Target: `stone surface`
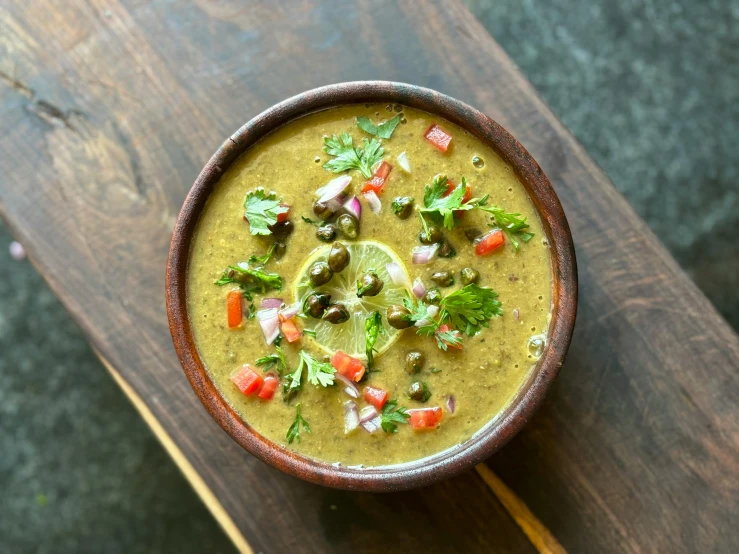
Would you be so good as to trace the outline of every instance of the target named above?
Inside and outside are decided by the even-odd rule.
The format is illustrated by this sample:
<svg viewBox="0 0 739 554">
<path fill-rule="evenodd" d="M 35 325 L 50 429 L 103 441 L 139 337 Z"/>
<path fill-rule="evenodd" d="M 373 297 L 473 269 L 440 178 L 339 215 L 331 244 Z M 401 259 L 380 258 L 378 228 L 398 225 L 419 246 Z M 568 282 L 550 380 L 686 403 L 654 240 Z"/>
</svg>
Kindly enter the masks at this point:
<svg viewBox="0 0 739 554">
<path fill-rule="evenodd" d="M 739 242 L 735 236 L 739 228 L 739 155 L 735 152 L 739 130 L 739 66 L 735 55 L 739 50 L 739 2 L 730 0 L 638 0 L 627 2 L 580 0 L 466 0 L 466 4 L 490 32 L 619 189 L 734 328 L 739 328 Z"/>
<path fill-rule="evenodd" d="M 627 3 L 581 0 L 538 2 L 531 0 L 467 0 L 469 6 L 658 235 L 734 326 L 739 327 L 739 243 L 733 235 L 739 228 L 739 158 L 734 151 L 739 129 L 739 82 L 736 60 L 739 42 L 736 32 L 739 4 L 735 1 L 676 2 L 665 0 L 637 0 Z M 4 552 L 229 552 L 231 545 L 87 345 L 85 339 L 27 261 L 12 261 L 8 249 L 12 237 L 0 226 L 0 549 Z"/>
</svg>

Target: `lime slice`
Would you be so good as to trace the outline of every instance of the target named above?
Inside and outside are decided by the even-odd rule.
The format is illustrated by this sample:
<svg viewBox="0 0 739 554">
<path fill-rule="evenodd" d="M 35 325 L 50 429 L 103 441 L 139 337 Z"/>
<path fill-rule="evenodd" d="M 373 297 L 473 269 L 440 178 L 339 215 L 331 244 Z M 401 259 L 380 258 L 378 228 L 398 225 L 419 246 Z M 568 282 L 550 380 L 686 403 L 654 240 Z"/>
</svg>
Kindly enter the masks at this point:
<svg viewBox="0 0 739 554">
<path fill-rule="evenodd" d="M 317 261 L 326 261 L 332 245 L 323 246 L 314 250 L 299 271 L 295 288 L 296 300 L 302 303 L 307 296 L 315 291 L 324 292 L 331 295 L 331 302 L 342 302 L 352 315 L 346 323 L 332 324 L 326 321 L 309 318 L 305 320 L 306 328 L 312 329 L 316 332 L 315 340 L 320 348 L 330 354 L 340 350 L 349 355 L 366 360 L 365 343 L 365 321 L 368 315 L 374 311 L 379 311 L 382 317 L 382 324 L 387 333 L 380 333 L 375 346 L 377 354 L 382 354 L 397 340 L 401 332 L 388 324 L 386 317 L 387 308 L 394 304 L 401 304 L 406 294 L 406 286 L 393 283 L 385 266 L 394 262 L 401 267 L 406 276 L 406 282 L 410 282 L 406 268 L 395 252 L 387 245 L 374 241 L 342 242 L 350 253 L 350 263 L 341 273 L 335 274 L 327 284 L 315 288 L 310 285 L 308 273 L 311 265 Z M 380 293 L 376 296 L 357 298 L 357 279 L 371 268 L 375 271 L 384 284 Z"/>
</svg>

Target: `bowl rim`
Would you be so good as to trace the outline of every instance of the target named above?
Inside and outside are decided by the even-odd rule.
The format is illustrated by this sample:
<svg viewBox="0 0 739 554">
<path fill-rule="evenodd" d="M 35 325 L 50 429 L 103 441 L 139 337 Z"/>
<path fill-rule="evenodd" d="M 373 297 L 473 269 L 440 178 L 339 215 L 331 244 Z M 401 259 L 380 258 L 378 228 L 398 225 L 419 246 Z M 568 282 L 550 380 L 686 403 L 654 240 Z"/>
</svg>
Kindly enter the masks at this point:
<svg viewBox="0 0 739 554">
<path fill-rule="evenodd" d="M 319 87 L 289 98 L 267 109 L 249 121 L 223 142 L 199 174 L 185 200 L 173 232 L 166 271 L 166 307 L 171 334 L 179 360 L 194 391 L 211 416 L 237 443 L 259 459 L 286 473 L 310 482 L 341 489 L 371 491 L 397 491 L 427 485 L 457 474 L 484 460 L 500 448 L 522 428 L 540 405 L 562 366 L 574 330 L 577 302 L 577 272 L 574 247 L 566 217 L 558 198 L 546 175 L 525 148 L 499 124 L 469 105 L 433 90 L 410 84 L 384 81 L 354 81 Z M 401 104 L 440 116 L 458 125 L 495 150 L 514 171 L 527 192 L 537 211 L 549 243 L 552 269 L 552 310 L 546 349 L 508 407 L 464 443 L 422 459 L 402 464 L 367 468 L 339 466 L 302 456 L 262 436 L 240 417 L 221 395 L 207 373 L 195 345 L 187 310 L 186 293 L 187 269 L 192 238 L 201 212 L 220 177 L 239 156 L 271 131 L 311 113 L 343 105 L 385 102 Z"/>
</svg>

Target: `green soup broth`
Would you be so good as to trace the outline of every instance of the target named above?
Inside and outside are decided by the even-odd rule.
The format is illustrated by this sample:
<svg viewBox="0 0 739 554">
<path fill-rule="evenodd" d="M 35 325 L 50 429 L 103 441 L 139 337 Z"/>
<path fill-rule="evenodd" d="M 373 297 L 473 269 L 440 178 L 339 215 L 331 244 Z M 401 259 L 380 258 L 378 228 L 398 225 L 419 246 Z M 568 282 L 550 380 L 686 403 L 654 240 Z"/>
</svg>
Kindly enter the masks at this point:
<svg viewBox="0 0 739 554">
<path fill-rule="evenodd" d="M 386 352 L 376 356 L 376 370 L 357 386 L 361 392 L 368 384 L 388 391 L 390 397 L 408 409 L 439 406 L 444 414 L 436 429 L 415 430 L 409 425 L 399 425 L 396 433 L 377 432 L 370 434 L 361 428 L 345 435 L 342 404 L 349 399 L 342 385 L 322 387 L 303 382 L 301 391 L 287 404 L 279 389 L 271 401 L 245 395 L 230 381 L 230 375 L 241 366 L 276 351 L 267 345 L 256 319 L 246 319 L 239 329 L 227 327 L 226 295 L 235 287 L 214 285 L 226 267 L 265 253 L 274 241 L 273 236 L 254 236 L 243 217 L 245 194 L 259 186 L 274 192 L 291 208 L 289 216 L 295 227 L 282 258 L 270 260 L 264 268 L 283 277 L 283 290 L 254 295 L 255 309 L 263 297 L 280 297 L 292 304 L 303 264 L 317 248 L 327 248 L 316 236 L 316 227 L 301 220 L 301 215 L 316 220 L 312 210 L 316 190 L 337 176 L 322 167 L 332 157 L 323 151 L 323 137 L 349 132 L 357 146 L 372 137 L 357 127 L 357 116 L 366 116 L 377 123 L 397 115 L 385 105 L 357 105 L 337 108 L 306 116 L 273 132 L 241 156 L 221 178 L 200 217 L 191 250 L 187 286 L 189 316 L 197 348 L 207 370 L 222 395 L 245 422 L 267 438 L 311 458 L 348 465 L 381 466 L 424 458 L 466 441 L 505 409 L 529 376 L 537 356 L 530 337 L 546 337 L 551 311 L 551 264 L 547 243 L 536 211 L 513 171 L 488 147 L 461 128 L 437 116 L 402 106 L 402 121 L 389 139 L 381 139 L 385 161 L 394 166 L 380 195 L 383 206 L 380 214 L 371 213 L 363 198 L 359 240 L 377 241 L 389 247 L 404 263 L 411 281 L 420 276 L 427 288 L 434 286 L 429 276 L 438 271 L 452 271 L 456 284 L 441 289 L 443 296 L 461 288 L 460 269 L 470 266 L 480 273 L 479 285 L 496 290 L 504 312 L 473 338 L 465 336 L 463 349 L 440 350 L 433 338 L 418 336 L 413 327 L 403 331 Z M 438 174 L 446 175 L 457 184 L 464 175 L 476 198 L 489 194 L 489 203 L 526 216 L 533 238 L 515 250 L 510 242 L 486 256 L 479 256 L 463 230 L 472 227 L 489 232 L 490 214 L 477 209 L 466 212 L 452 231 L 443 231 L 458 253 L 453 258 L 436 258 L 428 265 L 412 265 L 411 251 L 418 243 L 421 222 L 416 211 L 405 221 L 396 216 L 390 206 L 395 196 L 413 196 L 416 207 L 423 205 L 424 188 Z M 307 336 L 294 343 L 282 342 L 290 372 L 297 367 L 301 348 L 321 362 L 328 353 Z M 453 137 L 449 150 L 441 152 L 422 137 L 431 124 L 438 124 Z M 298 401 L 312 433 L 300 432 L 300 442 L 287 443 L 286 432 L 293 422 Z M 408 375 L 405 366 L 406 353 L 415 350 L 425 353 L 425 368 L 417 375 Z M 408 398 L 407 389 L 416 379 L 426 383 L 432 396 L 424 403 Z M 357 171 L 350 169 L 352 192 L 361 198 L 360 191 L 366 179 Z M 398 165 L 397 156 L 404 151 L 413 168 L 409 174 Z M 314 328 L 316 319 L 298 319 L 298 327 Z M 446 399 L 454 394 L 456 407 L 453 414 L 447 410 Z M 361 396 L 356 401 L 360 408 L 366 404 Z M 339 237 L 345 245 L 353 242 Z"/>
</svg>

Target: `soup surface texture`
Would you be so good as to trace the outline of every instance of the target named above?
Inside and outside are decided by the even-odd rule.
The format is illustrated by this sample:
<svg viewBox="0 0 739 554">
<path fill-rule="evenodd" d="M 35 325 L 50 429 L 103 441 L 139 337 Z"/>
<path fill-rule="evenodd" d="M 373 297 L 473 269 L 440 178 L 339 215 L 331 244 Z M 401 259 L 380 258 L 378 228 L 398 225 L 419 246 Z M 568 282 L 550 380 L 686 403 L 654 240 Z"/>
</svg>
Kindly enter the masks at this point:
<svg viewBox="0 0 739 554">
<path fill-rule="evenodd" d="M 534 207 L 513 171 L 489 148 L 461 128 L 437 116 L 398 105 L 372 104 L 341 107 L 306 116 L 273 132 L 241 156 L 220 179 L 199 220 L 190 255 L 187 286 L 189 316 L 199 354 L 218 390 L 245 422 L 269 439 L 314 459 L 354 466 L 379 466 L 418 460 L 466 441 L 501 413 L 526 381 L 546 341 L 551 305 L 551 267 L 547 242 Z M 330 243 L 318 239 L 318 231 L 330 240 L 334 229 L 319 229 L 314 208 L 318 189 L 342 175 L 352 180 L 330 207 L 356 196 L 361 207 L 357 238 L 348 238 L 352 225 L 343 225 Z M 350 320 L 335 324 L 304 314 L 302 301 L 312 292 L 331 294 L 330 304 L 341 303 Z M 312 263 L 326 261 L 334 240 L 343 244 L 349 253 L 349 265 L 322 285 L 309 282 Z M 283 210 L 254 198 L 245 218 L 245 198 L 260 186 L 290 209 L 270 234 L 261 218 Z M 366 317 L 379 318 L 378 336 L 373 368 L 368 368 Z M 344 132 L 352 136 L 355 156 L 341 144 L 327 152 L 323 141 Z M 488 311 L 479 330 L 466 327 L 465 310 L 480 311 L 480 298 Z M 441 229 L 442 246 L 419 242 L 424 225 Z M 434 292 L 418 301 L 418 278 L 426 290 L 439 289 L 443 310 L 431 309 Z M 411 327 L 397 330 L 388 320 L 388 305 L 410 307 L 394 320 Z M 334 375 L 335 366 L 353 382 L 363 373 L 354 393 Z M 449 215 L 445 229 L 442 210 L 450 195 L 449 206 L 470 205 Z M 424 361 L 413 368 L 407 363 L 408 352 L 421 352 Z M 284 244 L 265 262 L 248 258 L 265 255 L 276 241 Z M 260 309 L 264 298 L 282 298 L 282 307 Z M 355 415 L 372 416 L 372 401 L 379 407 L 378 414 L 357 427 Z M 374 214 L 372 195 L 364 196 L 363 190 L 376 192 L 382 209 Z M 279 351 L 284 354 L 284 369 L 275 344 L 267 342 L 280 329 Z M 300 301 L 300 316 L 274 319 L 279 309 L 288 317 Z M 413 197 L 412 208 L 404 208 L 395 197 Z M 238 270 L 245 267 L 272 278 L 265 280 Z M 280 378 L 252 382 L 252 373 Z M 383 166 L 371 140 L 381 143 Z M 361 298 L 356 295 L 362 283 L 371 287 Z M 395 123 L 390 139 L 372 136 L 365 129 L 387 136 Z M 368 180 L 360 163 L 373 165 Z M 383 281 L 380 293 L 372 296 L 378 280 Z M 429 229 L 430 241 L 439 240 L 439 234 Z M 275 275 L 280 275 L 281 289 L 275 289 Z M 251 291 L 264 283 L 267 291 Z M 327 221 L 335 222 L 341 209 Z M 340 172 L 345 161 L 351 168 Z"/>
</svg>

